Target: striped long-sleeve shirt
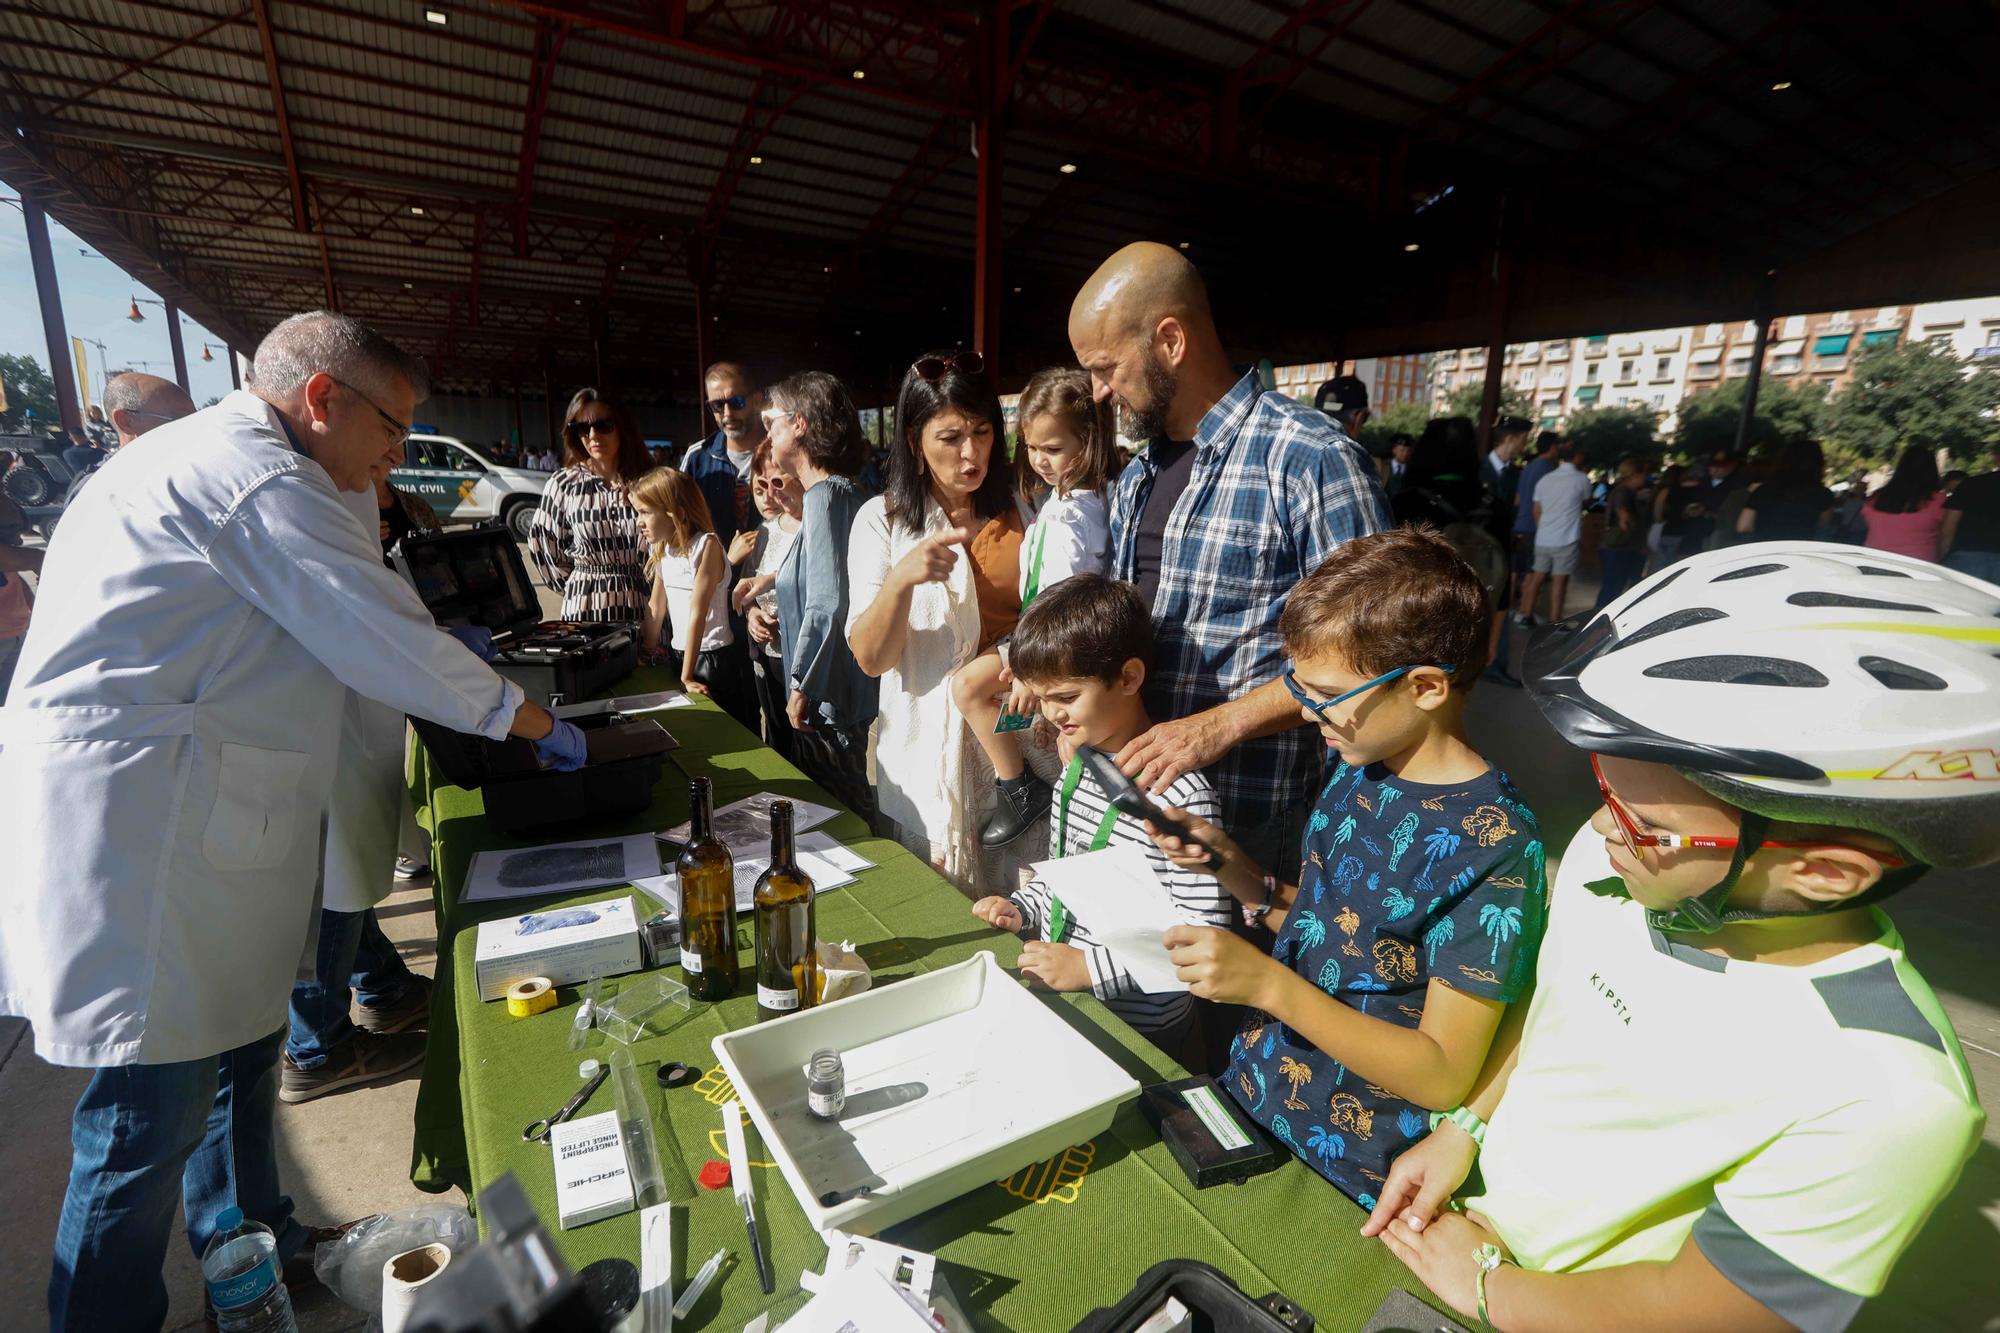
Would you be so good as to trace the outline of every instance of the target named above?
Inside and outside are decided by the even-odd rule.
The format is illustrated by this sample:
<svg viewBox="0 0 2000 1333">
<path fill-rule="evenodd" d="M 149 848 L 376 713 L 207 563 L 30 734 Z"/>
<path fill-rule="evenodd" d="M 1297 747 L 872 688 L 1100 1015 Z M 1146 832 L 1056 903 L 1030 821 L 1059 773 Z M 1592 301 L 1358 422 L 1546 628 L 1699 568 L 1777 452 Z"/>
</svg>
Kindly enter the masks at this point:
<svg viewBox="0 0 2000 1333">
<path fill-rule="evenodd" d="M 1186 992 L 1152 993 L 1141 991 L 1113 951 L 1095 942 L 1087 922 L 1071 917 L 1064 941 L 1083 950 L 1095 995 L 1137 1031 L 1170 1042 L 1183 1032 L 1193 1012 L 1192 997 Z M 1106 846 L 1132 845 L 1143 849 L 1164 893 L 1171 898 L 1180 917 L 1189 924 L 1228 926 L 1233 899 L 1212 875 L 1175 866 L 1153 843 L 1138 820 L 1119 813 Z M 1051 812 L 1053 851 L 1062 856 L 1087 853 L 1109 807 L 1108 797 L 1087 770 L 1082 771 L 1064 820 L 1059 807 Z M 1212 785 L 1198 770 L 1180 777 L 1155 799 L 1159 805 L 1177 807 L 1205 820 L 1219 821 L 1221 811 Z M 1022 937 L 1045 939 L 1051 914 L 1051 893 L 1038 876 L 1010 898 L 1023 914 Z"/>
</svg>

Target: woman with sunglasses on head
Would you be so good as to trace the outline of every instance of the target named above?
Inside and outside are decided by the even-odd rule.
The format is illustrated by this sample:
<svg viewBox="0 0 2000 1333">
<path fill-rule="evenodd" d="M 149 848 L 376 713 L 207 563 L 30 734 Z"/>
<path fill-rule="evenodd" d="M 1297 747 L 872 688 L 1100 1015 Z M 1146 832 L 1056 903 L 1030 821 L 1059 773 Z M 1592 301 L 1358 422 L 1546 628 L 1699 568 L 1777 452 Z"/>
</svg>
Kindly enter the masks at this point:
<svg viewBox="0 0 2000 1333">
<path fill-rule="evenodd" d="M 739 575 L 731 596 L 732 609 L 745 620 L 759 707 L 762 714 L 766 743 L 788 760 L 794 759 L 792 729 L 787 717 L 787 696 L 778 611 L 777 575 L 802 529 L 802 493 L 798 482 L 777 463 L 770 436 L 753 451 L 753 502 L 763 521 L 758 527 L 741 534 L 730 551 Z"/>
<path fill-rule="evenodd" d="M 637 423 L 628 409 L 593 387 L 577 392 L 565 412 L 562 469 L 551 477 L 529 533 L 529 553 L 546 584 L 560 595 L 562 619 L 589 622 L 641 622 L 649 595 L 644 571 L 647 553 L 627 491 L 651 467 Z"/>
<path fill-rule="evenodd" d="M 872 825 L 876 804 L 867 776 L 868 736 L 878 711 L 878 681 L 858 667 L 845 635 L 851 605 L 848 554 L 857 515 L 873 496 L 854 479 L 867 458 L 857 413 L 843 384 L 828 373 L 808 371 L 790 377 L 771 390 L 763 418 L 777 466 L 791 476 L 802 494 L 800 535 L 778 569 L 776 584 L 786 719 L 794 732 L 794 760 L 806 773 Z"/>
<path fill-rule="evenodd" d="M 922 357 L 905 373 L 894 418 L 901 437 L 889 450 L 886 494 L 864 505 L 855 520 L 849 554 L 851 597 L 846 638 L 862 671 L 881 680 L 877 757 L 879 810 L 901 840 L 954 879 L 969 883 L 977 867 L 976 833 L 983 813 L 965 791 L 969 733 L 952 697 L 952 671 L 997 643 L 1011 631 L 1020 614 L 1019 567 L 1026 524 L 999 451 L 1004 427 L 1001 405 L 978 354 L 942 352 Z"/>
</svg>

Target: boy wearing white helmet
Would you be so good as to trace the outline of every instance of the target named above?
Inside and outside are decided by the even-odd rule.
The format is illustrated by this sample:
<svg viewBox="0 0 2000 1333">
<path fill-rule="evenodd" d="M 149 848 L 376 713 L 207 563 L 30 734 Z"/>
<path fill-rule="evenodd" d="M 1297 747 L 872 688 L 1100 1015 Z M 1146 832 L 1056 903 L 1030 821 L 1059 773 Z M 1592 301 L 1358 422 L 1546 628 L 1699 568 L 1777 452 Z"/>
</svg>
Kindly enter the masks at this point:
<svg viewBox="0 0 2000 1333">
<path fill-rule="evenodd" d="M 1395 1164 L 1367 1224 L 1445 1301 L 1510 1333 L 1539 1328 L 1844 1328 L 1887 1275 L 1978 1144 L 1984 1118 L 1955 1035 L 1878 903 L 1934 866 L 1969 867 L 2000 860 L 2000 588 L 1919 560 L 1817 543 L 1772 543 L 1703 553 L 1646 580 L 1595 616 L 1549 627 L 1532 644 L 1527 684 L 1557 730 L 1591 755 L 1604 803 L 1566 851 L 1553 889 L 1535 996 L 1517 1027 L 1514 1006 L 1465 1108 Z M 1463 1213 L 1440 1210 L 1478 1162 L 1482 1181 Z"/>
</svg>

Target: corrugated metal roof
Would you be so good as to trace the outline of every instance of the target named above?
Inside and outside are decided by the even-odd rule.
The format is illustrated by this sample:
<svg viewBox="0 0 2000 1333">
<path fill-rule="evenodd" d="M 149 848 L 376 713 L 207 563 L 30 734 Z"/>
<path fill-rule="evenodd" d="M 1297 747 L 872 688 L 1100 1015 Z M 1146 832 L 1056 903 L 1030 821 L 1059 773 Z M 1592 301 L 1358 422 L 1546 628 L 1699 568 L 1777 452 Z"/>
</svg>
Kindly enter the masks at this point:
<svg viewBox="0 0 2000 1333">
<path fill-rule="evenodd" d="M 1629 202 L 1676 241 L 1756 257 L 1826 242 L 1827 218 L 1853 228 L 1906 200 L 1996 168 L 1993 135 L 1951 108 L 1976 103 L 1999 50 L 1977 0 L 1941 0 L 1884 18 L 1821 17 L 1810 24 L 1772 0 L 1704 0 L 1562 8 L 1547 0 L 1376 0 L 1338 5 L 1275 42 L 1301 0 L 1062 0 L 1028 55 L 1002 199 L 1011 274 L 1070 273 L 1133 234 L 1178 233 L 1218 276 L 1292 250 L 1367 248 L 1370 228 L 1455 227 L 1473 256 L 1491 234 L 1476 192 L 1527 183 L 1550 198 L 1587 197 L 1600 215 Z M 849 249 L 907 256 L 913 273 L 950 272 L 970 254 L 977 166 L 971 155 L 973 17 L 896 0 L 854 8 L 775 0 L 757 6 L 690 3 L 681 44 L 574 23 L 563 38 L 533 153 L 527 153 L 537 42 L 558 25 L 509 1 L 446 6 L 447 24 L 428 24 L 413 0 L 275 0 L 269 14 L 303 190 L 325 226 L 334 274 L 401 319 L 440 326 L 452 290 L 470 284 L 476 236 L 486 288 L 560 295 L 614 267 L 617 319 L 686 338 L 687 236 L 703 227 L 731 322 L 771 311 L 869 310 L 917 329 L 935 323 L 923 282 L 842 295 Z M 172 264 L 227 274 L 239 306 L 204 313 L 250 326 L 284 313 L 268 304 L 324 285 L 317 236 L 297 233 L 259 32 L 234 0 L 65 0 L 59 12 L 3 0 L 0 57 L 31 99 L 21 112 L 39 161 L 104 162 L 72 183 Z M 1241 79 L 1240 157 L 1218 156 L 1231 79 Z M 656 228 L 671 235 L 619 259 L 614 240 Z M 1421 221 L 1409 205 L 1451 183 L 1460 193 Z M 526 257 L 514 254 L 518 183 L 526 180 Z M 758 62 L 822 71 L 795 99 L 796 77 Z M 1797 76 L 1798 96 L 1772 97 L 1776 74 Z M 540 340 L 544 314 L 526 311 L 520 336 Z"/>
</svg>

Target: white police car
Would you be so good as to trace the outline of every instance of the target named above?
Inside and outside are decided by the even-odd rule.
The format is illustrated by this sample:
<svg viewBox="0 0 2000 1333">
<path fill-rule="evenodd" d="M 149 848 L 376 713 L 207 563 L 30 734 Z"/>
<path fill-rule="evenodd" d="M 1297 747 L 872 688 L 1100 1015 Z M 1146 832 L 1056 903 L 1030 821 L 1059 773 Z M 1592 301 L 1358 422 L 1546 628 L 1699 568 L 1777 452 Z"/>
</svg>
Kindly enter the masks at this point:
<svg viewBox="0 0 2000 1333">
<path fill-rule="evenodd" d="M 424 499 L 445 523 L 502 521 L 517 541 L 525 541 L 550 473 L 500 464 L 455 437 L 433 434 L 413 434 L 407 441 L 405 462 L 389 475 L 394 486 Z"/>
</svg>

